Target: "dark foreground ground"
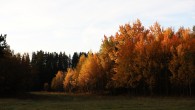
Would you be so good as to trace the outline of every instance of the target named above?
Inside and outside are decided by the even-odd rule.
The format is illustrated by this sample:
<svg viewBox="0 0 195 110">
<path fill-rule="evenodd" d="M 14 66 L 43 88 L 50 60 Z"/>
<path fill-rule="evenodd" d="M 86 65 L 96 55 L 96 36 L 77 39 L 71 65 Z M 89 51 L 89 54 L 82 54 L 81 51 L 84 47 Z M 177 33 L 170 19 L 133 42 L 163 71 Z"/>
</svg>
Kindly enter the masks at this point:
<svg viewBox="0 0 195 110">
<path fill-rule="evenodd" d="M 86 95 L 78 94 L 80 95 L 75 95 L 60 93 L 55 93 L 35 92 L 31 93 L 31 94 L 13 98 L 0 98 L 0 110 L 102 110 L 100 109 L 107 110 L 195 110 L 195 98 L 185 97 L 141 97 L 121 96 L 110 96 L 90 95 Z"/>
</svg>

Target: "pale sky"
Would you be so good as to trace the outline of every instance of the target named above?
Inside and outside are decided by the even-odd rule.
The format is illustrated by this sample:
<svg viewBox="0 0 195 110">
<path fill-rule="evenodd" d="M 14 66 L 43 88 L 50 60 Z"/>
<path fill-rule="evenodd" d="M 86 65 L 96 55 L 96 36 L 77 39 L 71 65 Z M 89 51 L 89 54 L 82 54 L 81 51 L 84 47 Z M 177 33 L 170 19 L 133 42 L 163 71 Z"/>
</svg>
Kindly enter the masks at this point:
<svg viewBox="0 0 195 110">
<path fill-rule="evenodd" d="M 101 43 L 104 35 L 108 36 L 113 35 L 118 31 L 119 25 L 123 25 L 126 23 L 130 23 L 134 22 L 137 18 L 141 20 L 142 24 L 147 28 L 157 21 L 164 27 L 168 27 L 172 26 L 176 30 L 181 26 L 188 27 L 192 29 L 192 26 L 195 25 L 195 0 L 0 0 L 0 34 L 7 34 L 7 42 L 10 46 L 13 51 L 22 53 L 27 52 L 31 53 L 33 51 L 42 50 L 50 52 L 57 52 L 64 51 L 68 54 L 73 54 L 74 51 L 80 52 L 82 51 L 87 52 L 91 50 L 96 53 L 100 48 Z"/>
</svg>

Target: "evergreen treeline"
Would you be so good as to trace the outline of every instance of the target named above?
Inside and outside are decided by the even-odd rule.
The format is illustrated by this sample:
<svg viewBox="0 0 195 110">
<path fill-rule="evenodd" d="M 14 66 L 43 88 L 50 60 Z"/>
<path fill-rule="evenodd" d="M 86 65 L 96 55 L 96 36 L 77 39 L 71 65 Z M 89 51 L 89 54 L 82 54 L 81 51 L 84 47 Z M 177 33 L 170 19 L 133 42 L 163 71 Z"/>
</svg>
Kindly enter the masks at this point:
<svg viewBox="0 0 195 110">
<path fill-rule="evenodd" d="M 195 29 L 191 31 L 182 27 L 176 32 L 171 28 L 164 29 L 157 23 L 156 23 L 148 29 L 143 26 L 139 20 L 138 20 L 132 24 L 125 24 L 124 26 L 120 26 L 119 31 L 113 36 L 109 37 L 105 36 L 101 45 L 100 51 L 96 53 L 91 52 L 87 53 L 80 52 L 80 53 L 75 52 L 72 57 L 68 56 L 63 52 L 58 53 L 54 52 L 52 53 L 41 51 L 33 52 L 30 60 L 29 54 L 15 54 L 10 51 L 9 47 L 6 43 L 6 35 L 0 37 L 0 93 L 6 93 L 16 91 L 20 92 L 22 91 L 43 90 L 52 91 L 81 92 L 103 93 L 108 92 L 113 94 L 128 93 L 134 95 L 146 95 L 150 94 L 163 95 L 172 95 L 176 94 L 181 95 L 195 95 Z"/>
<path fill-rule="evenodd" d="M 32 59 L 30 64 L 32 68 L 32 70 L 34 70 L 36 74 L 36 78 L 34 79 L 34 83 L 33 90 L 51 90 L 51 82 L 53 78 L 56 74 L 59 71 L 66 72 L 68 67 L 69 68 L 76 66 L 77 63 L 79 58 L 82 53 L 78 54 L 76 51 L 73 55 L 73 58 L 71 58 L 70 54 L 68 57 L 65 53 L 60 52 L 59 54 L 55 52 L 51 53 L 47 52 L 45 52 L 41 50 L 42 51 L 33 52 L 32 55 Z"/>
<path fill-rule="evenodd" d="M 83 54 L 87 55 L 86 53 L 82 52 L 78 53 L 76 52 L 74 53 L 72 59 L 70 55 L 68 56 L 63 52 L 58 53 L 54 52 L 45 52 L 41 50 L 36 52 L 33 52 L 32 55 L 31 60 L 28 53 L 22 54 L 24 55 L 18 54 L 20 53 L 16 54 L 10 50 L 9 46 L 6 42 L 6 35 L 0 35 L 0 88 L 0 93 L 3 94 L 15 93 L 19 92 L 34 91 L 40 91 L 44 90 L 51 91 L 51 86 L 52 88 L 51 82 L 53 78 L 58 71 L 66 72 L 67 68 L 71 68 L 71 67 L 75 68 L 82 53 Z"/>
<path fill-rule="evenodd" d="M 47 86 L 51 84 L 51 81 L 53 77 L 54 77 L 58 70 L 63 71 L 65 72 L 70 65 L 71 62 L 69 57 L 64 53 L 60 52 L 59 54 L 55 52 L 51 53 L 42 51 L 36 51 L 38 52 L 33 52 L 32 55 L 31 65 L 33 70 L 35 70 L 37 75 L 35 81 L 34 80 L 35 84 L 34 88 L 35 90 L 50 89 Z"/>
<path fill-rule="evenodd" d="M 9 47 L 6 42 L 6 35 L 0 35 L 0 93 L 1 95 L 7 93 L 5 94 L 13 93 L 22 92 L 30 90 L 31 88 L 33 74 L 31 73 L 30 64 L 30 59 L 28 54 L 25 54 L 21 56 L 20 54 L 12 54 L 14 53 L 10 51 Z"/>
</svg>

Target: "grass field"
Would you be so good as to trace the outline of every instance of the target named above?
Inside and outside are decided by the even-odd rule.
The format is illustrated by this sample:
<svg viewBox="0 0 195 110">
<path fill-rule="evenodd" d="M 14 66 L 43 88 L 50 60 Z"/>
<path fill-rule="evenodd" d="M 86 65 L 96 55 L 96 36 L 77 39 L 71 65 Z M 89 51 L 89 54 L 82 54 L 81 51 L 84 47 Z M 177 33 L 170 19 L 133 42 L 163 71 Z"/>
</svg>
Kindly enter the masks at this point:
<svg viewBox="0 0 195 110">
<path fill-rule="evenodd" d="M 119 96 L 111 96 L 89 95 L 69 95 L 62 93 L 52 93 L 39 92 L 35 93 L 31 93 L 31 95 L 21 97 L 17 98 L 1 98 L 0 101 L 0 110 L 102 110 L 153 110 L 195 110 L 195 98 L 170 97 L 141 97 Z"/>
</svg>

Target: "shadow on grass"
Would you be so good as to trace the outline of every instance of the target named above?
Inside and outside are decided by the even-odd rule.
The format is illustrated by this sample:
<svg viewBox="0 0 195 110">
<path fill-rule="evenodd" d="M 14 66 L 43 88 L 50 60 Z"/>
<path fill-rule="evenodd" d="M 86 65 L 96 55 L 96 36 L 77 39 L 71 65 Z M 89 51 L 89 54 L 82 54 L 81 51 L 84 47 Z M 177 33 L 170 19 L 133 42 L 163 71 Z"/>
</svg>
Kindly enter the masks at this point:
<svg viewBox="0 0 195 110">
<path fill-rule="evenodd" d="M 0 99 L 15 98 L 14 99 L 26 100 L 41 101 L 81 101 L 94 100 L 100 97 L 98 96 L 97 96 L 89 94 L 68 94 L 61 92 L 28 92 L 26 93 L 19 93 L 6 95 L 2 95 L 1 94 Z"/>
<path fill-rule="evenodd" d="M 64 102 L 69 101 L 67 102 L 76 101 L 84 101 L 105 100 L 116 100 L 120 99 L 129 100 L 135 99 L 133 100 L 142 99 L 149 99 L 153 100 L 158 99 L 191 99 L 195 99 L 195 97 L 186 97 L 170 96 L 166 97 L 162 96 L 152 96 L 154 97 L 148 96 L 136 96 L 122 95 L 116 96 L 108 95 L 104 95 L 86 94 L 69 94 L 62 92 L 45 92 L 41 91 L 43 92 L 33 92 L 21 93 L 5 95 L 1 96 L 3 95 L 1 93 L 0 99 L 5 99 L 9 98 L 16 99 L 25 100 L 42 101 L 62 101 Z"/>
<path fill-rule="evenodd" d="M 64 94 L 59 94 L 55 93 L 57 94 L 52 94 L 44 92 L 30 92 L 26 93 L 22 93 L 8 94 L 10 95 L 5 94 L 0 96 L 1 99 L 4 99 L 11 98 L 25 100 L 54 100 L 52 101 L 59 100 L 63 100 L 63 101 L 67 100 L 71 100 L 71 97 Z"/>
</svg>

